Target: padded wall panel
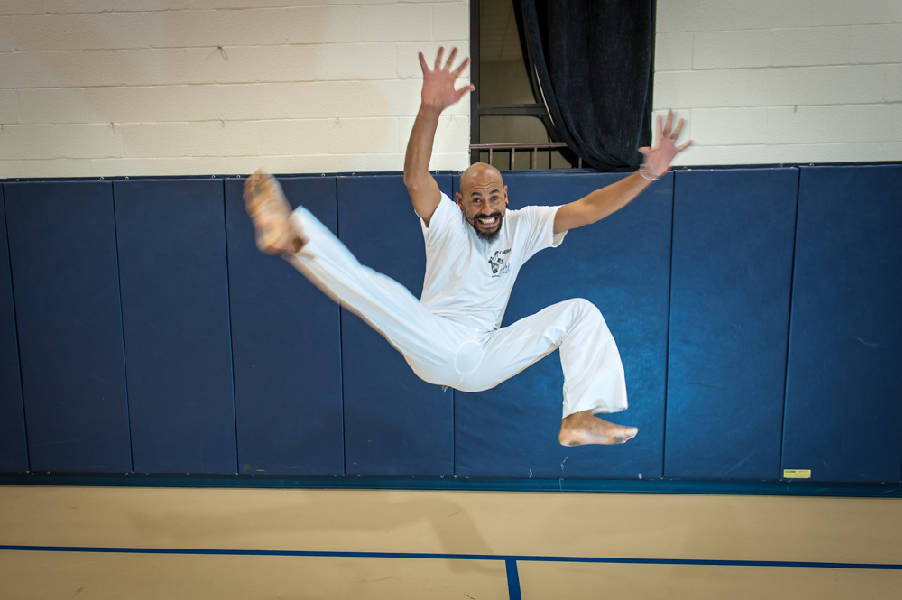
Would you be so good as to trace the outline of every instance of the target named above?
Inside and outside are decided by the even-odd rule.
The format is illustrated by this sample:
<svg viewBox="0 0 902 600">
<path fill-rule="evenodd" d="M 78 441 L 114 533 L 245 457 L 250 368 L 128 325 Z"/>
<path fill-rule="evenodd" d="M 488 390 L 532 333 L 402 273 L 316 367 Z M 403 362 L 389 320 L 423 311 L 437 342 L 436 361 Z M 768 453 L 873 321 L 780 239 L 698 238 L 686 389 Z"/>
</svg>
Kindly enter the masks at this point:
<svg viewBox="0 0 902 600">
<path fill-rule="evenodd" d="M 456 393 L 456 472 L 462 475 L 512 477 L 653 478 L 661 476 L 668 288 L 672 195 L 672 176 L 668 175 L 624 208 L 596 224 L 570 231 L 560 247 L 547 249 L 532 258 L 521 271 L 504 318 L 504 326 L 556 302 L 570 298 L 587 298 L 599 308 L 615 338 L 624 364 L 630 409 L 605 417 L 614 422 L 640 427 L 638 436 L 623 446 L 564 448 L 556 441 L 562 415 L 562 376 L 558 351 L 486 393 Z M 623 178 L 622 174 L 509 172 L 503 175 L 509 190 L 510 207 L 564 204 Z"/>
<path fill-rule="evenodd" d="M 24 417 L 20 382 L 18 350 L 16 337 L 12 282 L 9 267 L 9 257 L 5 217 L 5 205 L 2 186 L 0 186 L 0 472 L 24 472 L 28 470 L 25 437 Z"/>
<path fill-rule="evenodd" d="M 244 209 L 242 196 L 243 180 L 228 180 L 226 184 L 228 252 L 237 418 L 239 469 L 244 474 L 339 475 L 344 474 L 344 453 L 341 402 L 338 305 L 317 289 L 281 257 L 263 254 L 255 247 L 253 226 Z M 300 202 L 335 233 L 337 225 L 336 183 L 334 177 L 282 178 L 281 183 L 288 200 L 296 207 Z"/>
<path fill-rule="evenodd" d="M 342 355 L 346 437 L 347 467 L 349 474 L 376 475 L 439 475 L 452 473 L 453 463 L 453 392 L 424 382 L 414 375 L 400 354 L 358 317 L 342 309 Z M 425 252 L 421 230 L 400 175 L 338 177 L 339 235 L 360 262 L 401 282 L 416 298 L 420 296 L 425 268 Z M 444 191 L 451 192 L 451 176 L 438 176 L 439 184 Z"/>
<path fill-rule="evenodd" d="M 902 228 L 902 166 L 824 167 L 802 168 L 800 181 L 799 218 L 792 310 L 782 468 L 811 469 L 812 480 L 843 482 L 888 482 L 902 479 L 902 357 L 902 246 L 899 241 Z"/>
<path fill-rule="evenodd" d="M 713 479 L 776 479 L 779 470 L 781 413 L 783 404 L 790 288 L 798 174 L 795 169 L 726 170 L 677 172 L 675 185 L 669 369 L 665 471 L 667 477 Z"/>
<path fill-rule="evenodd" d="M 126 404 L 122 328 L 116 255 L 112 184 L 107 182 L 54 181 L 5 183 L 8 230 L 19 340 L 24 402 L 32 471 L 99 472 L 125 473 L 131 470 L 129 430 Z"/>
<path fill-rule="evenodd" d="M 142 473 L 234 473 L 236 464 L 232 379 L 228 327 L 223 182 L 218 180 L 140 180 L 114 183 L 128 389 L 135 471 Z"/>
</svg>

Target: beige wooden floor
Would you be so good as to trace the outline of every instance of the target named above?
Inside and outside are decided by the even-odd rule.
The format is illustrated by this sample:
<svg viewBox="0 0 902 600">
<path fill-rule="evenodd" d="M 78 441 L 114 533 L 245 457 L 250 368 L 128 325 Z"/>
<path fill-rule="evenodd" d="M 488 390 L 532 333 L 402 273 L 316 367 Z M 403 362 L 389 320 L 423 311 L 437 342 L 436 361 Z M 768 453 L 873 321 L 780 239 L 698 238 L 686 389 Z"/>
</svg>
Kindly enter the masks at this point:
<svg viewBox="0 0 902 600">
<path fill-rule="evenodd" d="M 515 562 L 523 598 L 601 598 L 613 595 L 632 598 L 749 598 L 888 599 L 902 597 L 902 570 L 740 566 L 625 564 L 540 561 L 535 557 L 640 558 L 876 564 L 902 565 L 902 499 L 858 499 L 767 496 L 317 490 L 49 487 L 0 486 L 0 546 L 191 550 L 218 549 L 485 556 L 480 560 L 444 557 L 330 557 L 0 550 L 0 599 L 289 598 L 355 598 L 503 599 L 509 596 L 505 561 L 491 557 L 533 557 Z"/>
</svg>

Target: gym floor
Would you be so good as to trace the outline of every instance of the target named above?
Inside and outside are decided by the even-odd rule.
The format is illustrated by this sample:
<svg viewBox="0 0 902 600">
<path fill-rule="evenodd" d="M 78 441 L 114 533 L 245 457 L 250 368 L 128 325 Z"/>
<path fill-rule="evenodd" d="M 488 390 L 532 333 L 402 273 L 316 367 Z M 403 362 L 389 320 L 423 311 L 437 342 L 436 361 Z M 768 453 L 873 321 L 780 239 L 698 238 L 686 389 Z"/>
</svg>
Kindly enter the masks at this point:
<svg viewBox="0 0 902 600">
<path fill-rule="evenodd" d="M 0 597 L 8 599 L 293 598 L 403 598 L 458 599 L 557 598 L 582 599 L 618 596 L 637 598 L 797 598 L 801 595 L 828 599 L 897 598 L 902 583 L 902 501 L 897 498 L 852 498 L 730 495 L 336 490 L 26 486 L 0 486 Z"/>
</svg>

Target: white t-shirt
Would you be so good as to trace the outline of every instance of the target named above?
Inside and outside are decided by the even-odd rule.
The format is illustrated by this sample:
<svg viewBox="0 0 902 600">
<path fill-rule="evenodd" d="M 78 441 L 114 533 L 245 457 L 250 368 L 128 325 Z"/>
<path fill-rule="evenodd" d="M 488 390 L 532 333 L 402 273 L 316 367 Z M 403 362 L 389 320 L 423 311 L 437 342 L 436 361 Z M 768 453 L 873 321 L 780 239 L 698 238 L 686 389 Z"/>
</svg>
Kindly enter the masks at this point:
<svg viewBox="0 0 902 600">
<path fill-rule="evenodd" d="M 516 278 L 523 264 L 542 249 L 561 244 L 566 232 L 553 235 L 553 225 L 558 206 L 529 206 L 519 209 L 505 211 L 500 231 L 494 241 L 490 242 L 478 236 L 456 203 L 442 192 L 440 201 L 427 226 L 424 221 L 420 220 L 426 247 L 426 270 L 421 300 L 434 314 L 451 319 L 464 325 L 486 331 L 499 327 Z"/>
</svg>

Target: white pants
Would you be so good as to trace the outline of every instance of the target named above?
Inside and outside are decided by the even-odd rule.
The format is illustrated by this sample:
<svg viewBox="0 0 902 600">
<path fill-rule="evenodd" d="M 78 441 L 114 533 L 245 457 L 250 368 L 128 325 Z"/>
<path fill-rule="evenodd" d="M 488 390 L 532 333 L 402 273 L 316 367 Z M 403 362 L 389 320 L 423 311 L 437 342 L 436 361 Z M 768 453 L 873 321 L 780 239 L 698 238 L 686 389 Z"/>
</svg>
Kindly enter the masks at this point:
<svg viewBox="0 0 902 600">
<path fill-rule="evenodd" d="M 422 380 L 466 392 L 476 392 L 492 388 L 559 348 L 565 382 L 563 388 L 563 416 L 582 411 L 597 413 L 619 411 L 628 408 L 622 363 L 615 343 L 602 315 L 592 303 L 583 299 L 566 300 L 548 307 L 507 327 L 490 331 L 474 329 L 433 314 L 400 283 L 359 263 L 346 247 L 308 211 L 301 206 L 293 214 L 310 240 L 300 253 L 290 257 L 290 262 L 324 292 L 363 319 L 387 339 L 403 356 L 412 369 Z"/>
</svg>

